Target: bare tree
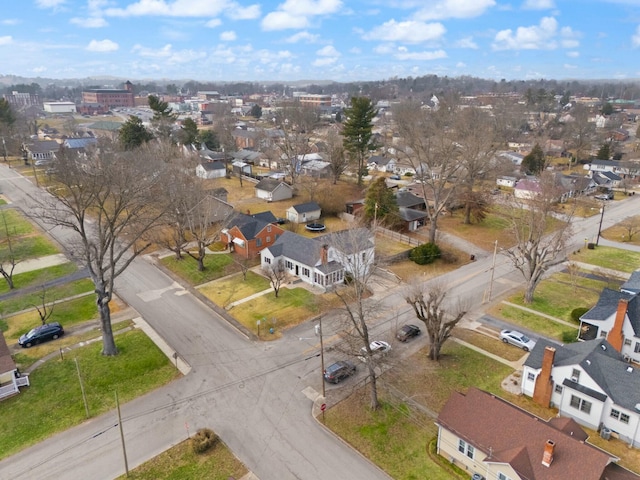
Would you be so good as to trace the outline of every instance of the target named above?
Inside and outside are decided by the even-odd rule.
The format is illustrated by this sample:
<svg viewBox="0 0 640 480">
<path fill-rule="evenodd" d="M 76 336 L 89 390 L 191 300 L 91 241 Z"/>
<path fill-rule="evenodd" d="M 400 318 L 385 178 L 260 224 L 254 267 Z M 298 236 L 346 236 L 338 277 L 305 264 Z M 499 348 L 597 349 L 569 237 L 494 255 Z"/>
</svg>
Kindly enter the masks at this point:
<svg viewBox="0 0 640 480">
<path fill-rule="evenodd" d="M 553 217 L 554 207 L 558 202 L 561 195 L 554 175 L 544 171 L 539 180 L 539 192 L 526 200 L 514 198 L 504 205 L 502 212 L 509 225 L 515 241 L 514 246 L 502 252 L 523 275 L 526 282 L 524 301 L 528 304 L 533 301 L 534 293 L 544 274 L 549 268 L 565 260 L 564 252 L 568 239 L 571 234 L 571 222 L 573 213 L 570 209 L 561 220 Z"/>
<path fill-rule="evenodd" d="M 275 297 L 278 298 L 280 289 L 284 283 L 286 283 L 288 276 L 288 274 L 282 259 L 277 259 L 267 266 L 264 266 L 262 269 L 263 274 L 268 278 L 274 291 Z"/>
<path fill-rule="evenodd" d="M 117 351 L 111 325 L 110 304 L 113 297 L 115 279 L 125 271 L 137 256 L 144 252 L 151 244 L 149 233 L 161 223 L 167 207 L 162 201 L 164 195 L 162 189 L 166 159 L 153 150 L 154 145 L 148 144 L 140 149 L 124 152 L 111 142 L 104 140 L 81 162 L 64 154 L 57 159 L 56 183 L 49 190 L 49 195 L 40 195 L 34 199 L 34 215 L 49 225 L 66 227 L 77 233 L 74 255 L 86 265 L 95 288 L 103 338 L 102 355 L 116 355 Z"/>
<path fill-rule="evenodd" d="M 12 239 L 13 233 L 10 231 L 4 212 L 2 212 L 2 218 L 5 234 L 2 243 L 6 244 L 6 248 L 0 248 L 0 273 L 6 281 L 9 288 L 11 290 L 15 288 L 13 278 L 13 274 L 16 266 L 19 262 Z"/>
<path fill-rule="evenodd" d="M 327 146 L 326 155 L 326 159 L 329 163 L 333 179 L 333 184 L 335 185 L 348 166 L 348 159 L 345 153 L 343 142 L 339 134 L 334 128 L 330 128 L 327 135 L 326 142 Z"/>
<path fill-rule="evenodd" d="M 401 103 L 394 110 L 394 116 L 400 136 L 400 141 L 398 147 L 398 157 L 412 167 L 416 173 L 417 187 L 428 206 L 426 212 L 430 222 L 429 235 L 429 242 L 436 243 L 437 221 L 454 195 L 457 176 L 462 175 L 462 164 L 460 160 L 462 152 L 459 141 L 458 134 L 455 130 L 455 116 L 457 109 L 454 103 L 443 102 L 436 111 L 428 111 L 416 102 Z"/>
<path fill-rule="evenodd" d="M 464 204 L 464 224 L 470 224 L 474 206 L 482 199 L 473 191 L 477 181 L 485 177 L 491 169 L 495 154 L 500 144 L 498 140 L 496 127 L 492 117 L 480 109 L 471 107 L 460 111 L 456 116 L 455 131 L 458 132 L 459 142 L 462 151 L 459 157 L 463 168 L 461 174 Z"/>
<path fill-rule="evenodd" d="M 439 360 L 441 349 L 446 340 L 450 337 L 453 329 L 462 319 L 468 310 L 459 304 L 452 313 L 447 310 L 449 309 L 443 304 L 447 295 L 447 288 L 442 285 L 436 284 L 429 287 L 423 282 L 415 281 L 409 288 L 405 296 L 405 300 L 413 309 L 417 319 L 424 323 L 429 339 L 429 358 L 432 360 Z"/>
<path fill-rule="evenodd" d="M 578 162 L 588 157 L 595 132 L 595 124 L 589 121 L 589 117 L 590 113 L 586 106 L 577 103 L 571 112 L 572 121 L 568 123 L 566 131 L 570 145 L 575 151 L 575 159 Z"/>
<path fill-rule="evenodd" d="M 32 305 L 36 308 L 42 325 L 45 325 L 47 320 L 52 316 L 54 310 L 55 304 L 54 302 L 48 303 L 47 300 L 47 291 L 46 287 L 42 284 L 39 298 L 40 296 L 40 303 Z"/>
<path fill-rule="evenodd" d="M 619 225 L 624 230 L 626 235 L 623 238 L 624 241 L 631 242 L 636 235 L 640 232 L 640 219 L 636 216 L 631 216 L 624 219 Z"/>
<path fill-rule="evenodd" d="M 345 267 L 346 285 L 334 289 L 335 294 L 342 303 L 342 311 L 347 327 L 345 331 L 345 338 L 351 354 L 359 355 L 364 358 L 368 373 L 368 380 L 370 391 L 370 409 L 377 409 L 379 405 L 376 372 L 377 361 L 371 348 L 371 341 L 368 321 L 380 314 L 381 306 L 378 302 L 369 301 L 370 286 L 375 268 L 375 254 L 373 246 L 373 232 L 365 228 L 353 228 L 327 236 L 327 259 L 333 257 Z"/>
<path fill-rule="evenodd" d="M 281 130 L 283 135 L 279 142 L 275 143 L 280 154 L 280 163 L 284 164 L 286 174 L 290 177 L 292 186 L 296 183 L 296 180 L 300 173 L 300 159 L 305 155 L 311 153 L 311 144 L 310 139 L 318 122 L 318 115 L 316 110 L 309 107 L 297 104 L 292 106 L 287 106 L 282 109 L 277 111 L 274 118 L 276 126 Z"/>
</svg>

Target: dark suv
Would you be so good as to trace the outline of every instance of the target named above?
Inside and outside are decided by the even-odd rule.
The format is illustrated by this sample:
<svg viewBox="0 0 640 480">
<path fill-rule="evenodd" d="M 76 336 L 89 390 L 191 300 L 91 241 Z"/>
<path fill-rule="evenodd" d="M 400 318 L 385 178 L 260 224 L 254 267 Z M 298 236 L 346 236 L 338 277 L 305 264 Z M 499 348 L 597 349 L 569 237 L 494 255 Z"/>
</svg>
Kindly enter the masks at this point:
<svg viewBox="0 0 640 480">
<path fill-rule="evenodd" d="M 348 361 L 338 361 L 325 369 L 324 374 L 324 378 L 326 382 L 333 383 L 337 383 L 346 378 L 354 374 L 356 370 L 356 366 Z"/>
<path fill-rule="evenodd" d="M 400 342 L 405 342 L 411 338 L 420 335 L 421 331 L 419 327 L 415 325 L 409 324 L 405 325 L 398 330 L 396 337 Z"/>
<path fill-rule="evenodd" d="M 64 334 L 64 328 L 57 322 L 45 324 L 34 328 L 19 338 L 19 344 L 25 349 L 42 342 L 58 338 Z"/>
</svg>

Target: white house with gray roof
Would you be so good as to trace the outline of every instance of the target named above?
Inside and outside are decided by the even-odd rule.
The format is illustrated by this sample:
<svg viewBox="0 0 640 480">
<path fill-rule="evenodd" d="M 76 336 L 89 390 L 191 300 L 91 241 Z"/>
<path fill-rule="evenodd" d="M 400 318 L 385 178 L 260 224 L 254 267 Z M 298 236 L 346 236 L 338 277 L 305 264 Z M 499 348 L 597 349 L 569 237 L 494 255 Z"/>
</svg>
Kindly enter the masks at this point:
<svg viewBox="0 0 640 480">
<path fill-rule="evenodd" d="M 524 364 L 521 390 L 523 394 L 533 398 L 535 402 L 546 407 L 552 406 L 557 408 L 560 416 L 570 417 L 579 423 L 595 430 L 608 429 L 608 432 L 635 447 L 640 446 L 640 369 L 636 368 L 624 360 L 623 355 L 614 348 L 606 339 L 600 339 L 564 345 L 560 345 L 541 339 L 532 350 Z"/>
<path fill-rule="evenodd" d="M 375 258 L 374 245 L 371 232 L 366 229 L 350 229 L 311 238 L 305 237 L 286 230 L 271 247 L 266 248 L 260 252 L 262 268 L 266 268 L 279 262 L 283 264 L 288 274 L 301 280 L 311 285 L 326 289 L 343 282 L 346 274 L 361 273 L 368 272 L 373 265 Z"/>
</svg>

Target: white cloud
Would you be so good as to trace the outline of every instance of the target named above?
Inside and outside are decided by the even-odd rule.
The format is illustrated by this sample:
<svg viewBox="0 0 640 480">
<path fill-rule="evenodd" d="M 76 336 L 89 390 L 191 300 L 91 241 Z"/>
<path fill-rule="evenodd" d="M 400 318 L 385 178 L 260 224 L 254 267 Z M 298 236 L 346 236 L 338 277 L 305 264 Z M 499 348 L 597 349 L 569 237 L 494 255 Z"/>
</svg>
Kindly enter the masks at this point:
<svg viewBox="0 0 640 480">
<path fill-rule="evenodd" d="M 215 17 L 224 12 L 230 13 L 237 12 L 241 15 L 255 14 L 256 10 L 260 6 L 241 7 L 233 1 L 229 0 L 138 0 L 137 2 L 130 4 L 124 8 L 108 8 L 103 11 L 106 16 L 123 17 L 148 16 L 191 17 Z"/>
<path fill-rule="evenodd" d="M 442 50 L 437 50 L 435 51 L 411 52 L 406 52 L 399 51 L 395 56 L 396 59 L 401 60 L 424 61 L 428 61 L 440 59 L 447 58 L 446 52 Z"/>
<path fill-rule="evenodd" d="M 36 0 L 36 5 L 40 8 L 54 8 L 60 6 L 64 4 L 66 0 Z"/>
<path fill-rule="evenodd" d="M 310 19 L 315 16 L 327 15 L 338 12 L 343 7 L 342 0 L 286 0 L 284 3 L 279 5 L 277 10 L 269 13 L 262 19 L 262 29 L 267 31 L 289 29 L 298 29 L 307 28 L 310 24 Z"/>
<path fill-rule="evenodd" d="M 362 54 L 362 50 L 358 47 L 353 47 L 349 50 L 349 54 L 350 53 L 354 55 L 358 55 Z"/>
<path fill-rule="evenodd" d="M 297 33 L 285 39 L 285 43 L 317 43 L 320 38 L 320 36 L 316 34 L 312 34 L 305 30 Z"/>
<path fill-rule="evenodd" d="M 393 42 L 399 42 L 413 44 L 439 40 L 446 32 L 445 27 L 440 23 L 428 23 L 413 21 L 397 22 L 393 19 L 379 26 L 375 27 L 369 32 L 363 35 L 364 40 L 375 40 Z"/>
<path fill-rule="evenodd" d="M 210 28 L 214 28 L 219 26 L 223 23 L 222 22 L 221 20 L 216 18 L 217 19 L 212 19 L 206 22 L 205 25 L 206 27 Z"/>
<path fill-rule="evenodd" d="M 70 19 L 70 23 L 85 28 L 101 28 L 106 26 L 109 24 L 101 17 L 93 17 L 85 18 L 75 17 Z"/>
<path fill-rule="evenodd" d="M 237 34 L 233 31 L 225 31 L 220 34 L 220 40 L 225 42 L 234 41 L 237 39 Z"/>
<path fill-rule="evenodd" d="M 632 35 L 631 40 L 633 48 L 637 48 L 640 47 L 640 27 L 639 25 L 636 29 L 635 33 Z"/>
<path fill-rule="evenodd" d="M 261 8 L 258 4 L 245 7 L 237 6 L 228 10 L 227 14 L 229 18 L 236 20 L 251 20 L 260 17 L 261 13 Z"/>
<path fill-rule="evenodd" d="M 569 64 L 563 64 L 563 66 L 565 69 L 569 69 L 571 70 L 579 68 L 575 65 Z"/>
<path fill-rule="evenodd" d="M 3 25 L 14 26 L 12 25 L 17 25 L 22 22 L 21 21 L 17 19 L 5 19 L 0 22 Z"/>
<path fill-rule="evenodd" d="M 493 50 L 522 50 L 527 49 L 531 50 L 546 49 L 553 49 L 557 48 L 556 37 L 558 33 L 558 24 L 554 17 L 543 17 L 538 25 L 527 27 L 518 27 L 515 33 L 510 29 L 499 31 L 495 36 L 492 46 Z"/>
<path fill-rule="evenodd" d="M 438 0 L 434 2 L 428 2 L 428 6 L 426 6 L 414 14 L 413 18 L 420 21 L 433 20 L 437 20 L 453 18 L 472 18 L 480 16 L 488 9 L 496 5 L 495 0 L 477 0 L 473 1 L 463 0 Z"/>
<path fill-rule="evenodd" d="M 319 58 L 315 60 L 312 64 L 313 66 L 318 67 L 323 67 L 334 64 L 337 60 L 337 58 L 325 57 L 327 58 Z"/>
<path fill-rule="evenodd" d="M 580 55 L 581 54 L 577 51 L 570 51 L 566 53 L 567 56 L 571 58 L 578 58 Z"/>
<path fill-rule="evenodd" d="M 87 45 L 86 50 L 96 52 L 110 52 L 117 51 L 119 48 L 118 44 L 108 39 L 103 40 L 91 40 L 89 44 Z"/>
<path fill-rule="evenodd" d="M 14 42 L 12 36 L 1 36 L 0 39 L 0 46 L 4 45 L 8 45 Z"/>
<path fill-rule="evenodd" d="M 174 51 L 171 44 L 167 44 L 159 49 L 153 49 L 136 44 L 132 49 L 132 52 L 137 54 L 141 57 L 162 59 L 162 61 L 168 65 L 174 65 L 187 64 L 191 62 L 198 61 L 206 57 L 206 53 L 201 51 L 187 50 Z"/>
<path fill-rule="evenodd" d="M 555 8 L 555 4 L 554 0 L 525 0 L 522 6 L 524 9 L 533 10 L 538 10 L 551 9 Z"/>
<path fill-rule="evenodd" d="M 455 42 L 455 46 L 459 48 L 473 49 L 477 49 L 479 48 L 477 44 L 473 39 L 472 37 L 465 37 Z"/>
<path fill-rule="evenodd" d="M 373 49 L 374 53 L 378 54 L 379 55 L 386 55 L 394 53 L 395 49 L 395 47 L 393 44 L 385 43 L 384 44 L 380 44 Z"/>
<path fill-rule="evenodd" d="M 332 45 L 328 45 L 316 51 L 316 55 L 328 57 L 329 56 L 334 57 L 338 57 L 341 55 Z"/>
</svg>

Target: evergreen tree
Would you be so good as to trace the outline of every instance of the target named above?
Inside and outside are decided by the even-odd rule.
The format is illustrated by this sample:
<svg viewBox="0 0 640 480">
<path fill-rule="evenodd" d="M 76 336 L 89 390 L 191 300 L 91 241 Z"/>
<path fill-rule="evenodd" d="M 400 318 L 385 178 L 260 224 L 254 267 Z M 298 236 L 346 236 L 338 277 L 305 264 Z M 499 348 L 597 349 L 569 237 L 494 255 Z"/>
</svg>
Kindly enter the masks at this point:
<svg viewBox="0 0 640 480">
<path fill-rule="evenodd" d="M 521 166 L 521 170 L 534 174 L 538 174 L 544 170 L 546 164 L 546 160 L 544 152 L 540 146 L 537 142 L 530 153 L 524 157 Z"/>
<path fill-rule="evenodd" d="M 369 187 L 365 198 L 364 211 L 364 217 L 366 221 L 374 223 L 378 225 L 383 224 L 392 227 L 396 226 L 400 223 L 399 210 L 396 198 L 392 190 L 387 187 L 385 177 L 379 177 Z"/>
<path fill-rule="evenodd" d="M 611 148 L 609 143 L 604 143 L 600 148 L 597 153 L 596 158 L 598 159 L 605 160 L 609 160 L 611 156 Z"/>
<path fill-rule="evenodd" d="M 177 135 L 178 141 L 183 145 L 187 145 L 196 144 L 198 140 L 199 133 L 197 124 L 192 118 L 187 118 L 183 121 L 182 126 Z"/>
<path fill-rule="evenodd" d="M 216 134 L 213 130 L 207 130 L 203 130 L 199 131 L 198 138 L 198 143 L 203 144 L 210 150 L 218 150 L 220 147 L 220 143 L 218 138 Z"/>
<path fill-rule="evenodd" d="M 15 115 L 9 103 L 6 99 L 2 98 L 0 101 L 0 123 L 5 124 L 9 128 L 15 123 L 16 119 Z"/>
<path fill-rule="evenodd" d="M 251 116 L 252 116 L 257 119 L 261 118 L 262 114 L 262 109 L 259 105 L 255 104 L 256 105 L 253 105 L 250 112 Z"/>
<path fill-rule="evenodd" d="M 165 138 L 169 138 L 171 135 L 173 125 L 177 116 L 169 106 L 167 102 L 160 100 L 160 98 L 150 94 L 148 98 L 149 106 L 153 112 L 152 123 L 155 127 L 159 136 Z"/>
<path fill-rule="evenodd" d="M 127 150 L 132 150 L 138 147 L 152 139 L 153 135 L 143 124 L 141 119 L 135 115 L 131 115 L 127 121 L 119 128 L 118 135 L 119 141 L 123 148 Z"/>
<path fill-rule="evenodd" d="M 349 152 L 351 161 L 355 163 L 357 171 L 358 185 L 362 185 L 362 181 L 365 171 L 365 166 L 366 154 L 370 150 L 373 126 L 372 121 L 377 113 L 370 99 L 365 97 L 352 97 L 351 102 L 351 107 L 345 110 L 346 119 L 343 124 L 342 134 L 344 138 L 344 149 Z"/>
</svg>

